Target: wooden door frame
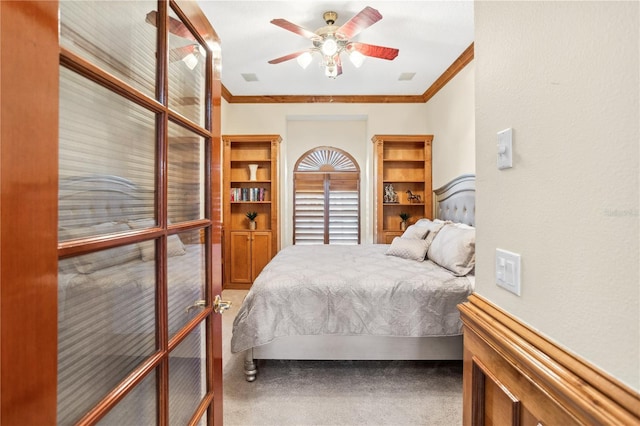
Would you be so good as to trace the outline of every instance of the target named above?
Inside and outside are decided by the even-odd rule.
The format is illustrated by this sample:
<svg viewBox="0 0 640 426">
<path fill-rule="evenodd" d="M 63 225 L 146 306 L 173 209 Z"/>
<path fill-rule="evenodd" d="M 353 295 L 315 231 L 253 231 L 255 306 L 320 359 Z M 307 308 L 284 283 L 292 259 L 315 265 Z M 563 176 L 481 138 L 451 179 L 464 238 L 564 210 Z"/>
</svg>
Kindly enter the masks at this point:
<svg viewBox="0 0 640 426">
<path fill-rule="evenodd" d="M 0 91 L 1 95 L 0 116 L 0 304 L 0 421 L 3 425 L 56 424 L 57 339 L 57 246 L 58 126 L 59 46 L 58 39 L 58 1 L 27 2 L 19 1 L 0 1 Z"/>
<path fill-rule="evenodd" d="M 56 423 L 57 349 L 57 239 L 59 56 L 58 19 L 58 1 L 3 1 L 0 6 L 0 304 L 0 423 L 7 425 L 39 424 L 52 425 Z M 213 295 L 221 292 L 220 256 L 221 252 L 220 159 L 220 124 L 221 88 L 219 71 L 214 66 L 211 97 L 212 116 L 211 167 L 208 173 L 211 183 L 212 204 L 210 208 L 212 231 L 208 243 L 211 247 L 213 271 Z M 209 367 L 214 393 L 214 411 L 209 410 L 209 421 L 222 425 L 222 361 L 222 346 L 214 343 L 207 349 L 212 356 Z M 219 41 L 217 36 L 195 2 L 181 1 L 175 3 L 191 21 L 206 41 Z M 220 315 L 212 315 L 212 331 L 221 331 Z"/>
</svg>

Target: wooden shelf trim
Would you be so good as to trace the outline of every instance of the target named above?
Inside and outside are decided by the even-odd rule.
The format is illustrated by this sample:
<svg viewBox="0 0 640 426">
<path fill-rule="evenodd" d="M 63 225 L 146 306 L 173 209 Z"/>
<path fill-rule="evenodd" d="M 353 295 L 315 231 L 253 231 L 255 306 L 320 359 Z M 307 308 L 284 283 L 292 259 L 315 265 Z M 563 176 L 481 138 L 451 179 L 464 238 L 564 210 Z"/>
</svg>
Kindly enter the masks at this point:
<svg viewBox="0 0 640 426">
<path fill-rule="evenodd" d="M 415 183 L 424 184 L 424 180 L 415 180 L 417 179 L 405 180 L 400 179 L 386 180 L 386 179 L 382 182 L 387 183 Z"/>
<path fill-rule="evenodd" d="M 234 204 L 271 204 L 271 201 L 232 201 L 229 203 Z"/>
<path fill-rule="evenodd" d="M 230 183 L 252 183 L 256 184 L 261 183 L 271 183 L 271 181 L 269 180 L 241 180 L 235 179 L 237 180 L 231 180 Z"/>
<path fill-rule="evenodd" d="M 472 294 L 467 301 L 459 306 L 465 334 L 470 333 L 480 339 L 506 361 L 525 378 L 580 422 L 586 424 L 640 425 L 640 394 L 587 362 L 565 350 L 480 296 Z"/>
<path fill-rule="evenodd" d="M 424 162 L 424 159 L 409 158 L 405 159 L 393 159 L 383 158 L 383 161 L 386 163 L 399 162 L 405 163 L 406 162 L 415 162 L 420 163 Z"/>
</svg>

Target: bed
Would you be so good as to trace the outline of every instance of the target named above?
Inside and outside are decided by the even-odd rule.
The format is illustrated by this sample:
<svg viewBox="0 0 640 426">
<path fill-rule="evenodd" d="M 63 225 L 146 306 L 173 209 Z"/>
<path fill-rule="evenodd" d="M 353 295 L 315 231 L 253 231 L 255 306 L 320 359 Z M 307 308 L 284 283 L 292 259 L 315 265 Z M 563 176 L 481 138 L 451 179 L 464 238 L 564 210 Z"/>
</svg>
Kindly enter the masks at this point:
<svg viewBox="0 0 640 426">
<path fill-rule="evenodd" d="M 64 259 L 59 262 L 58 286 L 58 424 L 73 424 L 130 373 L 156 351 L 157 282 L 154 241 L 146 241 Z M 144 189 L 127 179 L 116 176 L 99 175 L 61 179 L 59 198 L 59 233 L 61 241 L 126 232 L 155 226 L 154 211 L 154 191 Z M 201 309 L 194 303 L 203 298 L 205 263 L 204 245 L 200 245 L 197 230 L 169 236 L 167 247 L 167 292 L 169 338 L 177 333 Z M 201 348 L 204 341 L 198 330 L 186 337 L 171 354 L 170 377 L 183 376 L 188 383 L 177 394 L 189 400 L 189 392 L 198 394 L 203 386 Z M 132 397 L 124 401 L 127 405 L 112 415 L 140 416 L 139 424 L 155 415 L 155 385 L 152 380 L 144 380 L 132 393 Z M 177 423 L 186 423 L 192 413 L 188 410 L 172 410 L 172 419 Z M 122 424 L 121 419 L 113 417 L 107 423 Z M 136 418 L 126 417 L 127 421 L 137 423 Z"/>
<path fill-rule="evenodd" d="M 457 305 L 465 301 L 474 288 L 475 246 L 475 180 L 473 175 L 463 175 L 434 191 L 436 220 L 420 219 L 390 244 L 290 246 L 280 251 L 256 278 L 234 321 L 231 348 L 233 353 L 245 352 L 244 372 L 248 382 L 257 379 L 257 359 L 335 360 L 462 360 L 462 326 Z"/>
</svg>

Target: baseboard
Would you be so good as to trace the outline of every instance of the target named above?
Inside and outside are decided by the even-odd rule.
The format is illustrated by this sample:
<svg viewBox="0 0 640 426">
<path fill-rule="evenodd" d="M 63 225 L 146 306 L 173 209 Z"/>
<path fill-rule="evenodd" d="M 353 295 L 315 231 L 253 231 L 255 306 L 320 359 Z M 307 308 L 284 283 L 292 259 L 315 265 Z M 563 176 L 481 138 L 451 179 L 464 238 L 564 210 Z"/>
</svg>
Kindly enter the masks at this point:
<svg viewBox="0 0 640 426">
<path fill-rule="evenodd" d="M 244 283 L 240 284 L 236 283 L 227 283 L 223 284 L 223 290 L 229 289 L 234 290 L 249 290 L 253 284 L 249 283 Z"/>
<path fill-rule="evenodd" d="M 459 307 L 464 325 L 464 425 L 481 425 L 488 421 L 503 424 L 577 424 L 640 425 L 640 394 L 609 375 L 557 345 L 483 298 L 475 294 Z"/>
</svg>

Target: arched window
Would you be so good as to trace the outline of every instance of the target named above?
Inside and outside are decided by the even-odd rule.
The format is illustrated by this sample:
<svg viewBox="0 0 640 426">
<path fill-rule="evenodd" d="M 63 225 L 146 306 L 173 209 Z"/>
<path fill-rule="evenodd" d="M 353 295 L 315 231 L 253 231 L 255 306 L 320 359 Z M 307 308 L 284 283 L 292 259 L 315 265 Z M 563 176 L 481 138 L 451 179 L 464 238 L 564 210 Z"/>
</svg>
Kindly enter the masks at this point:
<svg viewBox="0 0 640 426">
<path fill-rule="evenodd" d="M 360 244 L 360 207 L 359 184 L 360 170 L 354 159 L 347 153 L 339 149 L 327 146 L 314 148 L 301 156 L 294 168 L 294 244 Z"/>
</svg>

